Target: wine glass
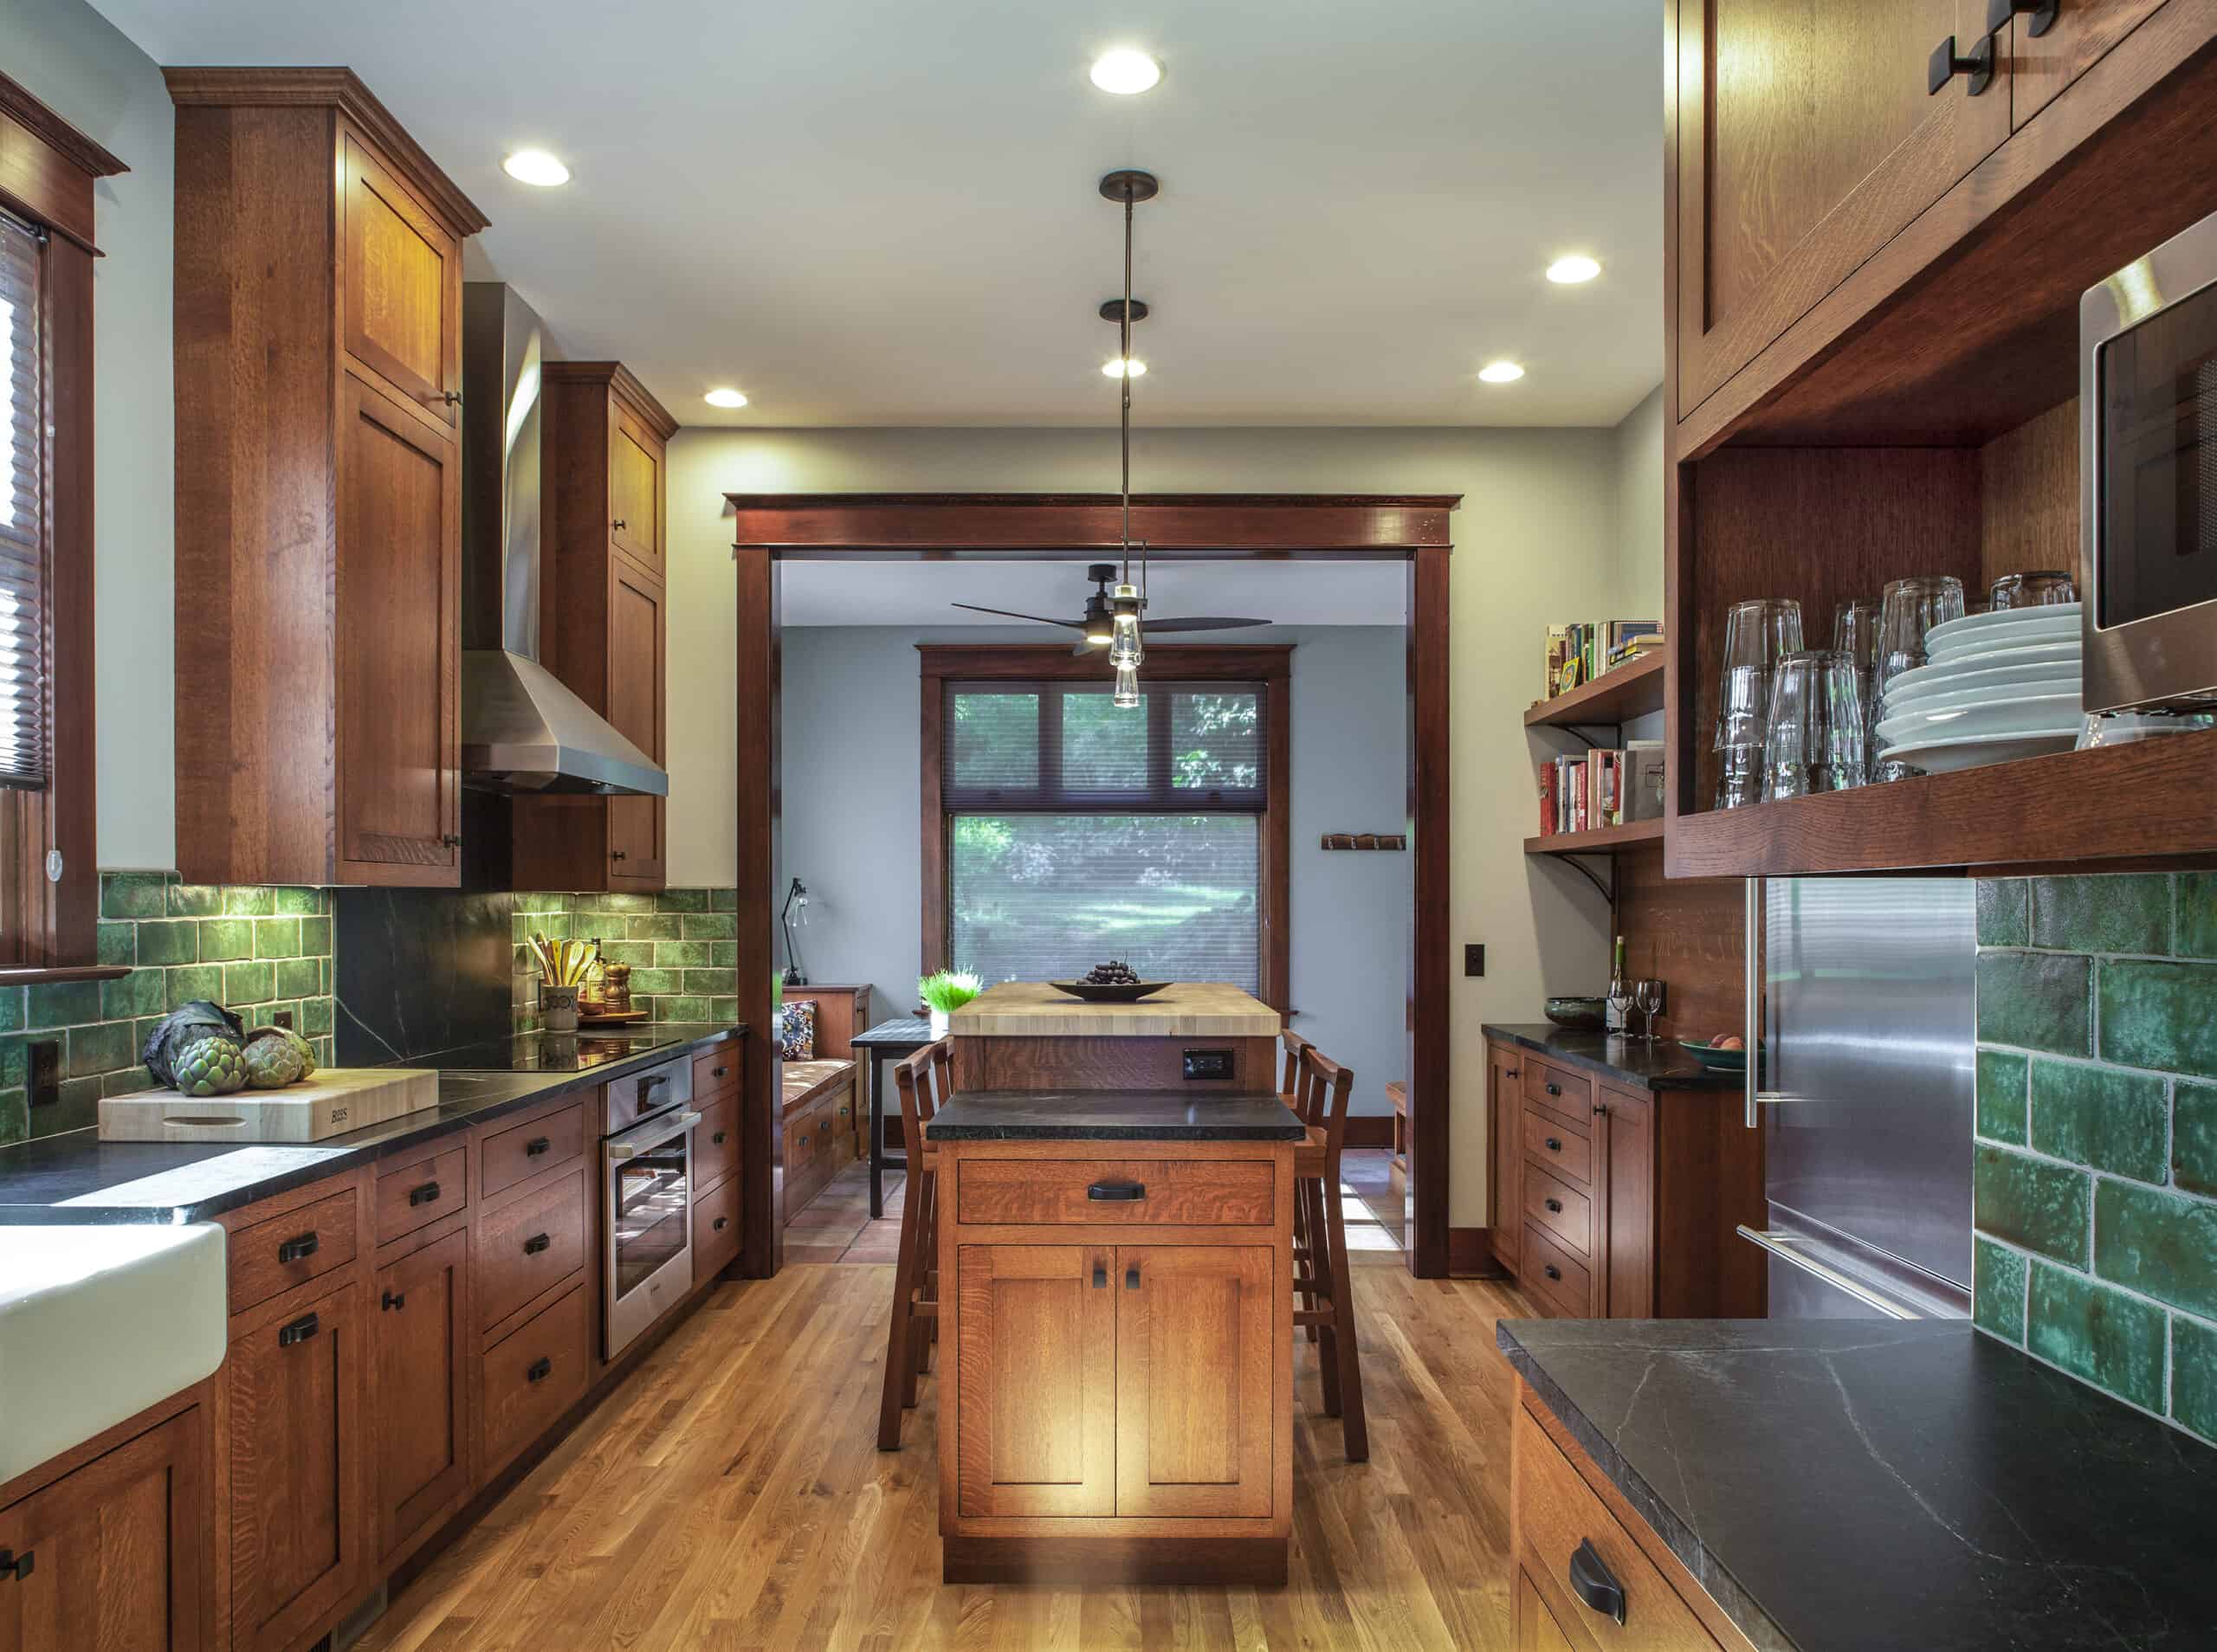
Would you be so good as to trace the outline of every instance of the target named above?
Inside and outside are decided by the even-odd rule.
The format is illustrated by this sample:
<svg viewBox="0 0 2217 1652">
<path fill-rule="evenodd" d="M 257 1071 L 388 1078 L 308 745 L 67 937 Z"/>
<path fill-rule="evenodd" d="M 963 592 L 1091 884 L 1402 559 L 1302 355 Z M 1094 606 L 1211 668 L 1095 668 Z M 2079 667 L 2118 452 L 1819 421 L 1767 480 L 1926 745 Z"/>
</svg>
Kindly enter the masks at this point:
<svg viewBox="0 0 2217 1652">
<path fill-rule="evenodd" d="M 1664 1004 L 1664 983 L 1658 978 L 1641 978 L 1633 984 L 1633 1003 L 1636 1009 L 1646 1017 L 1645 1042 L 1651 1046 L 1656 1041 L 1653 1021 Z"/>
</svg>

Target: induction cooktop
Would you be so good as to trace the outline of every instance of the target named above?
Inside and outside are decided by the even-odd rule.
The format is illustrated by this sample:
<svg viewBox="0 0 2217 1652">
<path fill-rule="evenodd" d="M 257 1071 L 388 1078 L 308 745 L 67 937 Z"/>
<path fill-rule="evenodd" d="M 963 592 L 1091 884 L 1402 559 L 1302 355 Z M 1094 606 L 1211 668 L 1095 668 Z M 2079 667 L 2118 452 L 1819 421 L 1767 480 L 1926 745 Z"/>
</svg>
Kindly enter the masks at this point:
<svg viewBox="0 0 2217 1652">
<path fill-rule="evenodd" d="M 507 1040 L 487 1041 L 409 1059 L 406 1065 L 446 1071 L 584 1072 L 686 1042 L 667 1029 L 648 1027 L 627 1030 L 584 1031 L 570 1035 L 528 1033 Z"/>
</svg>

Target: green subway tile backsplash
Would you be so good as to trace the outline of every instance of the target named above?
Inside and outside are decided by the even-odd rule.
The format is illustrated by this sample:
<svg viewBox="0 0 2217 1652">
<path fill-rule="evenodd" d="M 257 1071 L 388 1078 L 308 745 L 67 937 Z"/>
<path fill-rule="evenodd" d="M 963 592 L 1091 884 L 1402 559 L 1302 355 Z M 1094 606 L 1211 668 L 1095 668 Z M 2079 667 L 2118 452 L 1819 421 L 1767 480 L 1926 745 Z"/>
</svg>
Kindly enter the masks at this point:
<svg viewBox="0 0 2217 1652">
<path fill-rule="evenodd" d="M 520 1030 L 537 1026 L 537 970 L 526 940 L 533 931 L 557 939 L 598 941 L 604 961 L 630 965 L 633 1003 L 662 1021 L 727 1021 L 735 1019 L 735 889 L 695 887 L 666 890 L 656 894 L 545 892 L 518 894 L 514 919 L 515 1024 Z"/>
<path fill-rule="evenodd" d="M 1981 881 L 1978 890 L 1975 1319 L 1979 1327 L 2118 1397 L 2217 1442 L 2217 874 L 2182 873 Z"/>
</svg>

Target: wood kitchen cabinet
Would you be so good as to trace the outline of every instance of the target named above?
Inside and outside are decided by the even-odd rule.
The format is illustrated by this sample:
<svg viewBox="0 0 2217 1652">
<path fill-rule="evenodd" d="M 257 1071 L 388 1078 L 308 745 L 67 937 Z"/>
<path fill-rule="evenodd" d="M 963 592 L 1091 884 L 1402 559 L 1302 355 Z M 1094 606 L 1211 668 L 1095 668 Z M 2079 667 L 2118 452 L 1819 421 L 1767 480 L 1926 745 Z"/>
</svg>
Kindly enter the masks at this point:
<svg viewBox="0 0 2217 1652">
<path fill-rule="evenodd" d="M 177 113 L 175 247 L 177 796 L 179 870 L 193 882 L 459 885 L 459 458 L 461 248 L 487 221 L 351 72 L 341 69 L 168 69 Z"/>
<path fill-rule="evenodd" d="M 2057 7 L 2053 21 L 2040 35 L 2033 35 L 2030 17 L 2017 17 L 2011 30 L 2000 36 L 2010 76 L 2012 128 L 2020 127 L 2052 103 L 2055 97 L 2126 35 L 2161 8 L 2166 0 L 2068 0 Z"/>
<path fill-rule="evenodd" d="M 961 1296 L 955 1355 L 964 1371 L 955 1434 L 960 1507 L 965 1517 L 1112 1515 L 1117 1511 L 1117 1277 L 1114 1247 L 1012 1244 L 963 1246 L 954 1275 Z"/>
<path fill-rule="evenodd" d="M 1686 416 L 2010 135 L 2011 83 L 2006 34 L 1991 83 L 1975 97 L 1960 74 L 1935 94 L 1927 89 L 1932 52 L 1952 35 L 1965 54 L 1985 39 L 1986 0 L 1874 0 L 1853 5 L 1810 5 L 1807 0 L 1676 0 L 1677 417 Z"/>
<path fill-rule="evenodd" d="M 442 1237 L 381 1268 L 376 1276 L 376 1426 L 372 1437 L 378 1517 L 377 1554 L 389 1566 L 426 1527 L 464 1500 L 470 1484 L 471 1295 L 470 1231 L 459 1224 Z"/>
<path fill-rule="evenodd" d="M 678 424 L 625 367 L 615 362 L 555 362 L 542 369 L 542 440 L 548 484 L 542 521 L 541 663 L 657 764 L 666 758 L 666 445 Z M 650 797 L 517 798 L 514 810 L 514 874 L 517 887 L 637 892 L 661 889 L 665 877 L 666 800 Z"/>
</svg>

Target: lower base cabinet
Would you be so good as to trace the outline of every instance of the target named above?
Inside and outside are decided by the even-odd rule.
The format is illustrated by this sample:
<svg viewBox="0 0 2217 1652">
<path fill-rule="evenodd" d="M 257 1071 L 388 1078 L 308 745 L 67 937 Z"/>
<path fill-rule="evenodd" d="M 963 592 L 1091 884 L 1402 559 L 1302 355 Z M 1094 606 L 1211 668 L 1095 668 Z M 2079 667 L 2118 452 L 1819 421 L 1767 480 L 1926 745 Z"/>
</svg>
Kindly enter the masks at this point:
<svg viewBox="0 0 2217 1652">
<path fill-rule="evenodd" d="M 481 1368 L 482 1464 L 488 1478 L 504 1466 L 586 1393 L 591 1378 L 591 1331 L 586 1288 L 582 1282 L 485 1350 Z"/>
<path fill-rule="evenodd" d="M 378 1518 L 377 1552 L 382 1561 L 397 1556 L 424 1529 L 462 1501 L 469 1489 L 469 1371 L 466 1351 L 472 1327 L 469 1232 L 465 1227 L 381 1268 L 377 1274 L 375 1457 Z"/>
<path fill-rule="evenodd" d="M 204 1583 L 211 1558 L 205 1547 L 204 1411 L 194 1406 L 0 1511 L 0 1652 L 58 1652 L 61 1649 L 127 1649 L 127 1652 L 198 1652 L 205 1646 Z"/>
</svg>

